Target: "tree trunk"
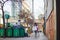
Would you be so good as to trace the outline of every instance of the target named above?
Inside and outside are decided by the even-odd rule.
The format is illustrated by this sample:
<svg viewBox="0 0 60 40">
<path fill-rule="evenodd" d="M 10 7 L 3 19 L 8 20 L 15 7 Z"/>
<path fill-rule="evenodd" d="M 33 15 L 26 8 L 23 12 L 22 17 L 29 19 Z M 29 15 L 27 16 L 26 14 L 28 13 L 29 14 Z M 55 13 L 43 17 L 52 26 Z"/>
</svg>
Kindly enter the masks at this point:
<svg viewBox="0 0 60 40">
<path fill-rule="evenodd" d="M 2 7 L 2 13 L 3 23 L 3 27 L 5 27 L 5 21 L 4 14 L 3 5 Z"/>
</svg>

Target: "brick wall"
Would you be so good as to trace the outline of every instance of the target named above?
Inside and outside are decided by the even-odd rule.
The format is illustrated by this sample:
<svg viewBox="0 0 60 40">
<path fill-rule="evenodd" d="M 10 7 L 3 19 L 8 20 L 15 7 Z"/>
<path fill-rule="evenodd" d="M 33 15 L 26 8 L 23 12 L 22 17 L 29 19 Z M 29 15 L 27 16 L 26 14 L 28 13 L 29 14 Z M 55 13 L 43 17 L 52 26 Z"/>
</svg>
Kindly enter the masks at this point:
<svg viewBox="0 0 60 40">
<path fill-rule="evenodd" d="M 49 39 L 50 40 L 54 40 L 54 36 L 55 30 L 55 21 L 54 16 L 55 18 L 54 10 L 53 10 L 48 18 L 47 22 L 46 23 L 46 34 Z"/>
</svg>

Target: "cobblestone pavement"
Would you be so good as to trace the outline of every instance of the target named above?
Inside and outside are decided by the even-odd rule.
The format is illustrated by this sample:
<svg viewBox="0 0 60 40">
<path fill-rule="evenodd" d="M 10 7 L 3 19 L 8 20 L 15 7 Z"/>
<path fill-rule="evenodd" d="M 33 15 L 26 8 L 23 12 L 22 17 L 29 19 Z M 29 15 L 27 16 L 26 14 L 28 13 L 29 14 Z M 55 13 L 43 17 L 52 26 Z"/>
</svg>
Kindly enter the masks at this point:
<svg viewBox="0 0 60 40">
<path fill-rule="evenodd" d="M 38 33 L 37 38 L 36 39 L 34 33 L 31 34 L 31 37 L 27 37 L 19 38 L 0 38 L 0 40 L 47 40 L 49 39 L 45 36 L 44 35 L 42 32 Z"/>
</svg>

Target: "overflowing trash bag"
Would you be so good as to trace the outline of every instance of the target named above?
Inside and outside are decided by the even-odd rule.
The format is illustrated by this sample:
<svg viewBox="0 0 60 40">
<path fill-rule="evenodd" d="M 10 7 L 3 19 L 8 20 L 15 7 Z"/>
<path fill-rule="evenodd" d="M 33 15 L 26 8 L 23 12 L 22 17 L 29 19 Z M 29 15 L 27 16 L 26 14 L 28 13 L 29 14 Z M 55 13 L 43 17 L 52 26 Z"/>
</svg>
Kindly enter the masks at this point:
<svg viewBox="0 0 60 40">
<path fill-rule="evenodd" d="M 12 28 L 13 26 L 13 24 L 11 23 L 7 23 L 6 25 L 7 27 L 5 28 Z"/>
<path fill-rule="evenodd" d="M 11 22 L 10 25 L 11 28 L 14 26 Z"/>
</svg>

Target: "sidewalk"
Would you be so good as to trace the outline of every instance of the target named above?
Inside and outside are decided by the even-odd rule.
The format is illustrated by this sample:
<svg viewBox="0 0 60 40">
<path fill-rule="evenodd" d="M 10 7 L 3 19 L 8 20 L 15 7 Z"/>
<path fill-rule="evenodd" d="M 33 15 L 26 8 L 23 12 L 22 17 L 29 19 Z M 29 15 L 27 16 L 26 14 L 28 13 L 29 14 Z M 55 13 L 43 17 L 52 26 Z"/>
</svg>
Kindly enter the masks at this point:
<svg viewBox="0 0 60 40">
<path fill-rule="evenodd" d="M 44 36 L 44 35 L 41 31 L 40 34 L 39 32 L 37 37 L 36 39 L 33 32 L 31 35 L 31 37 L 27 37 L 21 38 L 0 38 L 0 40 L 48 40 L 46 36 Z"/>
<path fill-rule="evenodd" d="M 41 32 L 39 32 L 37 36 L 37 37 L 36 39 L 34 33 L 32 33 L 31 37 L 32 39 L 41 40 L 48 40 L 48 38 Z"/>
</svg>

